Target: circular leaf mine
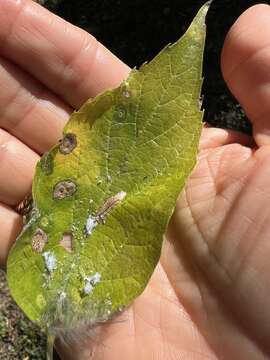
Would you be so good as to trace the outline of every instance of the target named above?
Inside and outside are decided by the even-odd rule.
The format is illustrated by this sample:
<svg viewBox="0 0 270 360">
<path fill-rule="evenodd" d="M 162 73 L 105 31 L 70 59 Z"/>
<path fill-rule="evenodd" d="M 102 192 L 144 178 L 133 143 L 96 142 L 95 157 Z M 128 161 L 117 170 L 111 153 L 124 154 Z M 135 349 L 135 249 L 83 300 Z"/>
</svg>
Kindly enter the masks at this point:
<svg viewBox="0 0 270 360">
<path fill-rule="evenodd" d="M 63 199 L 67 197 L 71 197 L 76 191 L 76 184 L 73 182 L 69 180 L 65 180 L 56 184 L 53 191 L 53 198 L 56 199 Z"/>
<path fill-rule="evenodd" d="M 48 236 L 47 235 L 42 229 L 38 228 L 35 232 L 31 240 L 31 244 L 33 251 L 40 253 L 42 252 L 44 247 L 48 240 Z"/>
<path fill-rule="evenodd" d="M 66 155 L 70 153 L 74 150 L 77 145 L 77 139 L 75 134 L 71 133 L 67 133 L 63 138 L 60 143 L 59 148 L 60 153 Z"/>
</svg>

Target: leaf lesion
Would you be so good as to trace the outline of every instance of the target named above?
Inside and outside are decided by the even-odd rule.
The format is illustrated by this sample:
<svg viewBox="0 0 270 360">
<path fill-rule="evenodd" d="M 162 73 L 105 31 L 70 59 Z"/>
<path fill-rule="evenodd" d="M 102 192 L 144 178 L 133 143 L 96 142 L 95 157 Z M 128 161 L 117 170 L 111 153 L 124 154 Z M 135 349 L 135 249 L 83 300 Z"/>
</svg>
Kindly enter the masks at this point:
<svg viewBox="0 0 270 360">
<path fill-rule="evenodd" d="M 73 236 L 72 232 L 65 232 L 64 231 L 63 236 L 59 243 L 67 252 L 72 253 L 74 249 L 73 242 Z"/>
</svg>

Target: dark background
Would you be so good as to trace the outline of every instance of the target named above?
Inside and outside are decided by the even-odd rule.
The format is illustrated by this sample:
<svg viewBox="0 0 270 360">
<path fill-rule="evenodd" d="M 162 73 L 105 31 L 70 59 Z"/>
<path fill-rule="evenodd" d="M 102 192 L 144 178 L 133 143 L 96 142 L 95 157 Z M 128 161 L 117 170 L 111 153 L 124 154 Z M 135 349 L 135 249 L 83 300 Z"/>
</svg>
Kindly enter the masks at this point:
<svg viewBox="0 0 270 360">
<path fill-rule="evenodd" d="M 91 0 L 39 0 L 62 17 L 88 31 L 131 67 L 138 66 L 144 62 L 153 58 L 165 45 L 178 39 L 188 26 L 198 10 L 205 2 L 204 0 L 180 0 L 176 1 L 152 0 L 101 0 L 97 1 Z M 220 72 L 220 55 L 225 36 L 230 27 L 241 13 L 251 6 L 261 2 L 252 0 L 214 0 L 207 18 L 207 28 L 208 32 L 204 66 L 204 74 L 205 80 L 203 90 L 205 114 L 205 120 L 215 126 L 238 129 L 247 132 L 251 132 L 251 127 L 240 107 L 230 94 L 225 85 Z"/>
</svg>

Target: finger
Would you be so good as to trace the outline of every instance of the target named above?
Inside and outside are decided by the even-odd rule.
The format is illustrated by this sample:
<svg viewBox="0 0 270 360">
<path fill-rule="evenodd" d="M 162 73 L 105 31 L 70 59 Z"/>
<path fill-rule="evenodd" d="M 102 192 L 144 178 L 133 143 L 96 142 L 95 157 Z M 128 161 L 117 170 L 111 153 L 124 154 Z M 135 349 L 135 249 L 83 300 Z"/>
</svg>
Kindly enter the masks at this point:
<svg viewBox="0 0 270 360">
<path fill-rule="evenodd" d="M 254 139 L 250 136 L 246 134 L 233 130 L 217 128 L 212 127 L 205 125 L 203 129 L 202 134 L 200 141 L 199 147 L 201 151 L 216 148 L 221 146 L 230 144 L 235 143 L 241 144 L 241 145 L 253 148 L 255 146 Z"/>
<path fill-rule="evenodd" d="M 73 107 L 77 108 L 88 98 L 108 88 L 114 87 L 129 74 L 130 69 L 98 42 L 95 38 L 84 31 L 68 23 L 37 4 L 29 0 L 0 0 L 0 53 L 17 64 L 37 78 L 49 88 L 60 96 Z"/>
<path fill-rule="evenodd" d="M 25 196 L 25 195 L 31 191 L 31 185 L 36 164 L 39 159 L 38 155 L 24 144 L 13 136 L 1 129 L 0 130 L 0 202 L 10 205 L 17 205 Z"/>
<path fill-rule="evenodd" d="M 261 4 L 250 8 L 238 19 L 229 32 L 226 39 L 222 55 L 222 68 L 224 77 L 231 90 L 240 102 L 253 125 L 253 130 L 254 138 L 258 146 L 266 145 L 270 144 L 270 55 L 270 6 Z"/>
<path fill-rule="evenodd" d="M 29 75 L 21 70 L 16 66 L 3 59 L 0 58 L 0 81 L 1 85 L 0 100 L 0 127 L 6 130 L 38 153 L 42 154 L 54 145 L 61 137 L 62 129 L 67 120 L 72 109 L 66 105 L 57 97 Z"/>
<path fill-rule="evenodd" d="M 10 249 L 13 243 L 22 229 L 22 217 L 13 210 L 5 205 L 0 203 L 0 226 L 1 230 L 0 235 L 0 268 L 5 270 L 7 256 Z"/>
</svg>

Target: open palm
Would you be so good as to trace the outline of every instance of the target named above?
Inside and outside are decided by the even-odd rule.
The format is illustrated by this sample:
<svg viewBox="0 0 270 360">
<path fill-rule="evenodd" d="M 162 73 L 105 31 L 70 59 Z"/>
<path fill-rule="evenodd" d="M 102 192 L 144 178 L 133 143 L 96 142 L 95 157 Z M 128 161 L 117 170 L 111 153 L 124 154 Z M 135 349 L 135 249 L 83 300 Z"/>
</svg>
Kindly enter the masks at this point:
<svg viewBox="0 0 270 360">
<path fill-rule="evenodd" d="M 270 224 L 268 220 L 270 193 L 270 124 L 268 120 L 270 113 L 270 6 L 258 5 L 244 13 L 230 31 L 225 44 L 222 59 L 223 72 L 228 85 L 244 107 L 253 124 L 253 138 L 239 133 L 206 127 L 203 133 L 198 164 L 179 200 L 165 238 L 161 259 L 147 288 L 131 307 L 112 322 L 96 327 L 90 340 L 69 346 L 58 343 L 58 349 L 64 359 L 201 359 L 265 359 L 270 357 L 270 308 L 267 301 L 270 296 L 270 242 L 268 238 Z M 41 155 L 60 139 L 63 126 L 72 110 L 77 108 L 89 97 L 109 87 L 117 86 L 130 70 L 87 33 L 65 22 L 29 0 L 0 0 L 0 80 L 2 87 L 0 94 L 0 260 L 3 268 L 10 247 L 22 227 L 21 217 L 12 209 L 30 190 L 35 165 Z"/>
</svg>

